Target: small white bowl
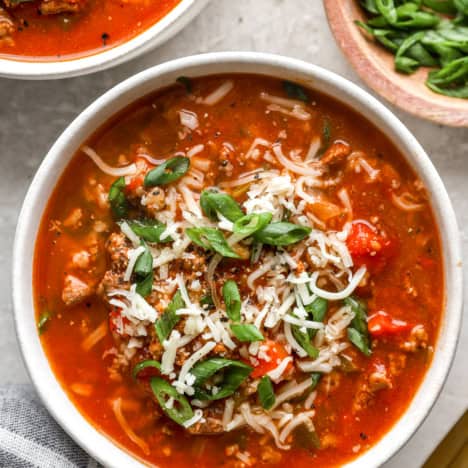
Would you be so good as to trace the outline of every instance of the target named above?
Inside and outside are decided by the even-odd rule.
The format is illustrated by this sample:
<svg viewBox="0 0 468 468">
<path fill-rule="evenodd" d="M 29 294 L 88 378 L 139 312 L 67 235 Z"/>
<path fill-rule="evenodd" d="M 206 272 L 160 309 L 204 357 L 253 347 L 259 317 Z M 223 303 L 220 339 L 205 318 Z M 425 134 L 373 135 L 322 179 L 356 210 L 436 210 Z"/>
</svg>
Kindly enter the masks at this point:
<svg viewBox="0 0 468 468">
<path fill-rule="evenodd" d="M 36 328 L 33 303 L 32 279 L 34 244 L 43 212 L 60 175 L 82 143 L 98 128 L 120 110 L 148 93 L 172 84 L 180 75 L 192 77 L 224 73 L 255 73 L 295 81 L 332 96 L 364 115 L 391 139 L 420 177 L 427 188 L 440 231 L 444 257 L 445 309 L 433 360 L 422 383 L 409 407 L 389 432 L 372 448 L 346 466 L 350 468 L 379 466 L 391 457 L 406 443 L 428 414 L 442 388 L 452 362 L 460 329 L 463 290 L 459 231 L 451 203 L 440 177 L 423 149 L 406 127 L 383 105 L 356 85 L 333 73 L 302 61 L 271 55 L 256 53 L 232 52 L 228 53 L 215 53 L 184 58 L 166 63 L 147 70 L 127 80 L 110 90 L 82 112 L 63 133 L 51 149 L 41 165 L 26 196 L 17 226 L 13 260 L 13 294 L 17 334 L 27 369 L 41 399 L 56 420 L 81 447 L 106 466 L 119 467 L 132 467 L 143 466 L 138 461 L 93 427 L 75 408 L 53 374 L 40 343 Z"/>
<path fill-rule="evenodd" d="M 177 6 L 152 26 L 135 37 L 116 46 L 97 53 L 79 58 L 56 61 L 28 59 L 22 60 L 15 58 L 0 58 L 0 77 L 33 80 L 58 79 L 83 75 L 104 70 L 130 60 L 162 44 L 176 34 L 198 15 L 209 0 L 182 0 Z"/>
</svg>

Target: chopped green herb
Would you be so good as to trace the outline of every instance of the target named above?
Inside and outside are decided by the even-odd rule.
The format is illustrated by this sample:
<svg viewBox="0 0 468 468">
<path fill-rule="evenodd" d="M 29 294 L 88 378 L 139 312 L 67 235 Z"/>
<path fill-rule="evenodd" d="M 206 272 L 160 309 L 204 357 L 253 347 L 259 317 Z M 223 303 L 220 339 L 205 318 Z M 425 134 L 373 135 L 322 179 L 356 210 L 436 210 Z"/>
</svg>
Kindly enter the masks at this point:
<svg viewBox="0 0 468 468">
<path fill-rule="evenodd" d="M 223 297 L 226 307 L 226 312 L 228 316 L 232 321 L 236 322 L 240 321 L 241 315 L 241 299 L 238 287 L 235 281 L 229 280 L 224 283 L 222 290 Z"/>
<path fill-rule="evenodd" d="M 182 395 L 171 385 L 164 379 L 157 377 L 153 377 L 150 382 L 151 388 L 158 402 L 162 409 L 167 415 L 170 418 L 175 422 L 180 425 L 192 418 L 194 414 L 192 409 L 186 397 Z M 169 407 L 167 403 L 171 399 L 173 400 L 173 404 Z"/>
<path fill-rule="evenodd" d="M 300 241 L 310 234 L 311 228 L 304 226 L 302 226 L 287 222 L 275 222 L 268 225 L 259 231 L 257 231 L 254 235 L 255 240 L 264 244 L 276 246 L 287 246 L 296 243 Z"/>
<path fill-rule="evenodd" d="M 201 400 L 217 400 L 225 398 L 232 395 L 253 370 L 252 367 L 239 361 L 231 360 L 219 357 L 213 357 L 197 364 L 191 369 L 191 373 L 196 379 L 194 384 L 195 390 L 195 397 Z M 215 382 L 216 391 L 214 393 L 213 388 L 209 392 L 203 385 L 209 380 Z"/>
<path fill-rule="evenodd" d="M 173 182 L 179 179 L 186 174 L 190 166 L 190 159 L 182 156 L 176 156 L 166 161 L 147 173 L 144 180 L 144 187 L 153 187 L 159 185 L 165 185 Z"/>
<path fill-rule="evenodd" d="M 238 340 L 242 342 L 248 342 L 263 341 L 264 339 L 262 334 L 255 325 L 249 324 L 232 324 L 230 328 L 233 333 Z"/>
<path fill-rule="evenodd" d="M 167 237 L 161 240 L 161 235 L 163 234 L 167 227 L 166 225 L 156 220 L 152 219 L 143 219 L 141 220 L 127 220 L 127 223 L 133 232 L 142 239 L 148 242 L 155 243 L 163 243 L 170 242 L 173 240 L 171 237 Z"/>
<path fill-rule="evenodd" d="M 175 325 L 180 321 L 181 317 L 176 314 L 176 311 L 184 307 L 185 305 L 181 294 L 178 290 L 174 295 L 171 301 L 162 315 L 156 320 L 155 325 L 155 330 L 159 340 L 161 344 L 168 338 Z"/>
<path fill-rule="evenodd" d="M 345 299 L 344 298 L 344 303 L 349 306 L 355 315 L 347 330 L 348 338 L 361 352 L 367 356 L 371 355 L 370 343 L 367 324 L 367 309 L 365 304 L 361 301 L 351 296 Z"/>
<path fill-rule="evenodd" d="M 132 374 L 133 378 L 137 378 L 138 374 L 144 369 L 149 368 L 149 367 L 157 369 L 159 372 L 161 369 L 161 365 L 158 361 L 152 360 L 144 360 L 135 365 L 133 369 Z"/>
<path fill-rule="evenodd" d="M 117 218 L 122 218 L 126 216 L 128 212 L 128 203 L 124 192 L 125 186 L 125 177 L 120 177 L 115 180 L 111 187 L 109 191 L 108 198 L 111 208 L 113 215 Z"/>
<path fill-rule="evenodd" d="M 197 245 L 207 250 L 212 250 L 225 257 L 236 258 L 240 258 L 240 256 L 235 252 L 232 249 L 228 244 L 221 231 L 215 228 L 207 228 L 189 228 L 185 231 L 188 237 Z"/>
<path fill-rule="evenodd" d="M 205 215 L 209 218 L 214 221 L 218 220 L 218 214 L 221 214 L 225 218 L 232 222 L 234 222 L 245 216 L 239 204 L 228 194 L 211 190 L 206 190 L 202 192 L 200 199 L 200 204 Z"/>
<path fill-rule="evenodd" d="M 271 409 L 274 404 L 276 400 L 273 387 L 271 380 L 268 376 L 263 376 L 261 379 L 257 389 L 260 401 L 263 408 L 267 410 Z"/>
<path fill-rule="evenodd" d="M 256 214 L 252 214 L 246 215 L 234 222 L 233 231 L 234 233 L 249 236 L 262 229 L 267 226 L 270 222 L 272 218 L 272 213 L 262 213 Z"/>
</svg>

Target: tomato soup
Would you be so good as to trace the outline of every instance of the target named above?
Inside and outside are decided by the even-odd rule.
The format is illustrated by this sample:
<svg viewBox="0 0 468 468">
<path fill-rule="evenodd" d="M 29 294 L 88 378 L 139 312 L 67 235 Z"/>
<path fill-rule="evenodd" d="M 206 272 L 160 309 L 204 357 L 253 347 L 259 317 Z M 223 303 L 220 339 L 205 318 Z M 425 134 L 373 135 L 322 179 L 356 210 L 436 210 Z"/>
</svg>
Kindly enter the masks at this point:
<svg viewBox="0 0 468 468">
<path fill-rule="evenodd" d="M 94 54 L 110 48 L 129 40 L 153 25 L 166 15 L 178 4 L 180 0 L 49 0 L 22 1 L 3 0 L 0 4 L 0 57 L 5 58 L 52 60 L 69 59 Z"/>
<path fill-rule="evenodd" d="M 39 334 L 54 373 L 72 401 L 92 425 L 144 462 L 162 467 L 207 467 L 288 466 L 292 457 L 297 468 L 339 466 L 368 450 L 396 423 L 411 402 L 432 359 L 443 306 L 443 267 L 438 230 L 424 185 L 392 143 L 365 118 L 332 98 L 294 83 L 252 75 L 224 75 L 199 78 L 180 77 L 173 86 L 143 98 L 105 124 L 80 149 L 62 175 L 44 213 L 35 251 L 34 287 Z"/>
</svg>

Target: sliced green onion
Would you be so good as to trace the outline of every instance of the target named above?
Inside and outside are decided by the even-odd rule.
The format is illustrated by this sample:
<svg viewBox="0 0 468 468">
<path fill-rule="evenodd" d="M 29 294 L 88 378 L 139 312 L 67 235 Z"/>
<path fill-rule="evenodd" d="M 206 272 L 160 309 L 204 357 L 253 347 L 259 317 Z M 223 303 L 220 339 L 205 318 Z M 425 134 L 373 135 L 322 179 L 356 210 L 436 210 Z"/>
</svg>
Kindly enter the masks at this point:
<svg viewBox="0 0 468 468">
<path fill-rule="evenodd" d="M 268 376 L 263 376 L 260 381 L 257 391 L 258 391 L 259 399 L 261 404 L 264 409 L 269 410 L 274 404 L 276 400 L 273 387 L 271 380 Z"/>
<path fill-rule="evenodd" d="M 295 83 L 288 81 L 283 81 L 283 88 L 289 98 L 298 100 L 302 101 L 306 103 L 309 102 L 309 98 L 307 93 L 305 89 L 301 86 Z"/>
<path fill-rule="evenodd" d="M 109 191 L 108 198 L 111 208 L 113 215 L 117 218 L 122 218 L 126 216 L 128 212 L 128 203 L 124 191 L 126 185 L 124 177 L 118 177 L 111 186 Z"/>
<path fill-rule="evenodd" d="M 349 306 L 355 315 L 347 330 L 348 339 L 366 356 L 370 356 L 371 352 L 367 323 L 367 309 L 365 304 L 361 301 L 351 296 L 345 299 L 344 298 L 344 303 Z"/>
<path fill-rule="evenodd" d="M 158 377 L 153 377 L 150 382 L 151 388 L 158 402 L 162 409 L 167 415 L 170 418 L 175 422 L 180 425 L 192 418 L 194 414 L 192 409 L 186 397 L 178 393 L 176 389 L 166 381 Z M 169 399 L 173 399 L 174 401 L 171 407 L 166 406 Z"/>
<path fill-rule="evenodd" d="M 255 325 L 251 324 L 232 324 L 230 327 L 234 335 L 239 341 L 244 342 L 248 342 L 263 341 L 264 339 L 262 334 Z"/>
<path fill-rule="evenodd" d="M 135 365 L 133 369 L 132 374 L 133 378 L 137 377 L 140 371 L 149 367 L 157 369 L 159 372 L 161 369 L 161 365 L 158 361 L 152 360 L 144 360 Z"/>
<path fill-rule="evenodd" d="M 166 161 L 150 171 L 146 174 L 144 182 L 144 187 L 151 187 L 159 185 L 165 185 L 174 182 L 186 174 L 190 166 L 190 159 L 186 157 L 176 156 Z"/>
<path fill-rule="evenodd" d="M 189 228 L 185 231 L 188 236 L 194 243 L 207 250 L 212 250 L 225 257 L 236 258 L 241 258 L 238 254 L 231 249 L 221 231 L 215 228 L 203 227 L 205 228 Z"/>
<path fill-rule="evenodd" d="M 162 243 L 171 242 L 173 239 L 169 236 L 161 240 L 161 235 L 163 234 L 167 227 L 166 225 L 156 220 L 148 219 L 144 219 L 140 220 L 127 220 L 127 223 L 131 229 L 137 236 L 146 241 L 152 243 Z"/>
<path fill-rule="evenodd" d="M 196 379 L 194 384 L 195 390 L 195 397 L 201 400 L 217 400 L 225 398 L 232 395 L 253 370 L 252 367 L 241 362 L 218 357 L 213 357 L 197 364 L 192 368 L 190 372 Z M 218 390 L 217 392 L 209 391 L 203 387 L 208 380 L 213 381 Z"/>
<path fill-rule="evenodd" d="M 302 226 L 287 222 L 276 222 L 269 224 L 261 230 L 256 232 L 254 235 L 255 240 L 264 244 L 275 246 L 287 246 L 296 243 L 300 241 L 310 234 L 311 228 L 304 226 Z"/>
<path fill-rule="evenodd" d="M 40 315 L 37 323 L 37 327 L 39 335 L 43 335 L 42 334 L 45 330 L 48 323 L 51 317 L 51 315 L 47 310 Z"/>
<path fill-rule="evenodd" d="M 176 314 L 176 311 L 184 307 L 185 304 L 182 298 L 181 292 L 178 290 L 174 295 L 171 301 L 162 315 L 156 320 L 155 325 L 155 330 L 160 343 L 163 343 L 169 336 L 171 332 L 180 320 L 182 318 Z"/>
<path fill-rule="evenodd" d="M 239 204 L 228 194 L 211 190 L 206 190 L 202 192 L 200 199 L 200 204 L 205 215 L 209 218 L 214 221 L 218 220 L 218 214 L 221 214 L 225 218 L 232 222 L 236 221 L 244 216 L 244 214 Z"/>
<path fill-rule="evenodd" d="M 267 212 L 266 213 L 252 214 L 246 215 L 234 222 L 233 231 L 234 233 L 249 236 L 262 229 L 267 226 L 270 222 L 272 218 L 272 214 Z"/>
<path fill-rule="evenodd" d="M 226 312 L 228 316 L 232 321 L 236 322 L 240 321 L 241 315 L 241 299 L 238 287 L 235 281 L 229 280 L 224 283 L 222 290 L 223 297 L 226 307 Z"/>
</svg>

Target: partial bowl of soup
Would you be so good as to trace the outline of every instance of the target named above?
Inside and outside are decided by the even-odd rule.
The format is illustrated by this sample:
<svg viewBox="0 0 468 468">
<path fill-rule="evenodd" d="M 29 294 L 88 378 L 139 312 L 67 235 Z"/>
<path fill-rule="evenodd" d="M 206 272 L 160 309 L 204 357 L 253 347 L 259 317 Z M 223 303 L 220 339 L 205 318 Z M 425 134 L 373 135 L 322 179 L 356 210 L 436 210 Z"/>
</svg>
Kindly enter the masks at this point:
<svg viewBox="0 0 468 468">
<path fill-rule="evenodd" d="M 179 31 L 200 12 L 209 0 L 0 0 L 0 76 L 23 79 L 56 79 L 86 74 L 102 70 L 134 58 L 161 44 Z"/>
<path fill-rule="evenodd" d="M 378 466 L 400 449 L 427 415 L 443 385 L 455 351 L 461 316 L 462 280 L 458 230 L 449 197 L 433 165 L 418 142 L 390 111 L 361 89 L 337 75 L 307 63 L 278 56 L 252 53 L 216 53 L 177 60 L 152 68 L 118 85 L 90 106 L 65 131 L 46 156 L 31 185 L 19 218 L 14 251 L 13 290 L 18 337 L 27 367 L 41 399 L 55 419 L 86 450 L 105 466 L 286 466 L 292 456 L 297 466 Z"/>
</svg>

